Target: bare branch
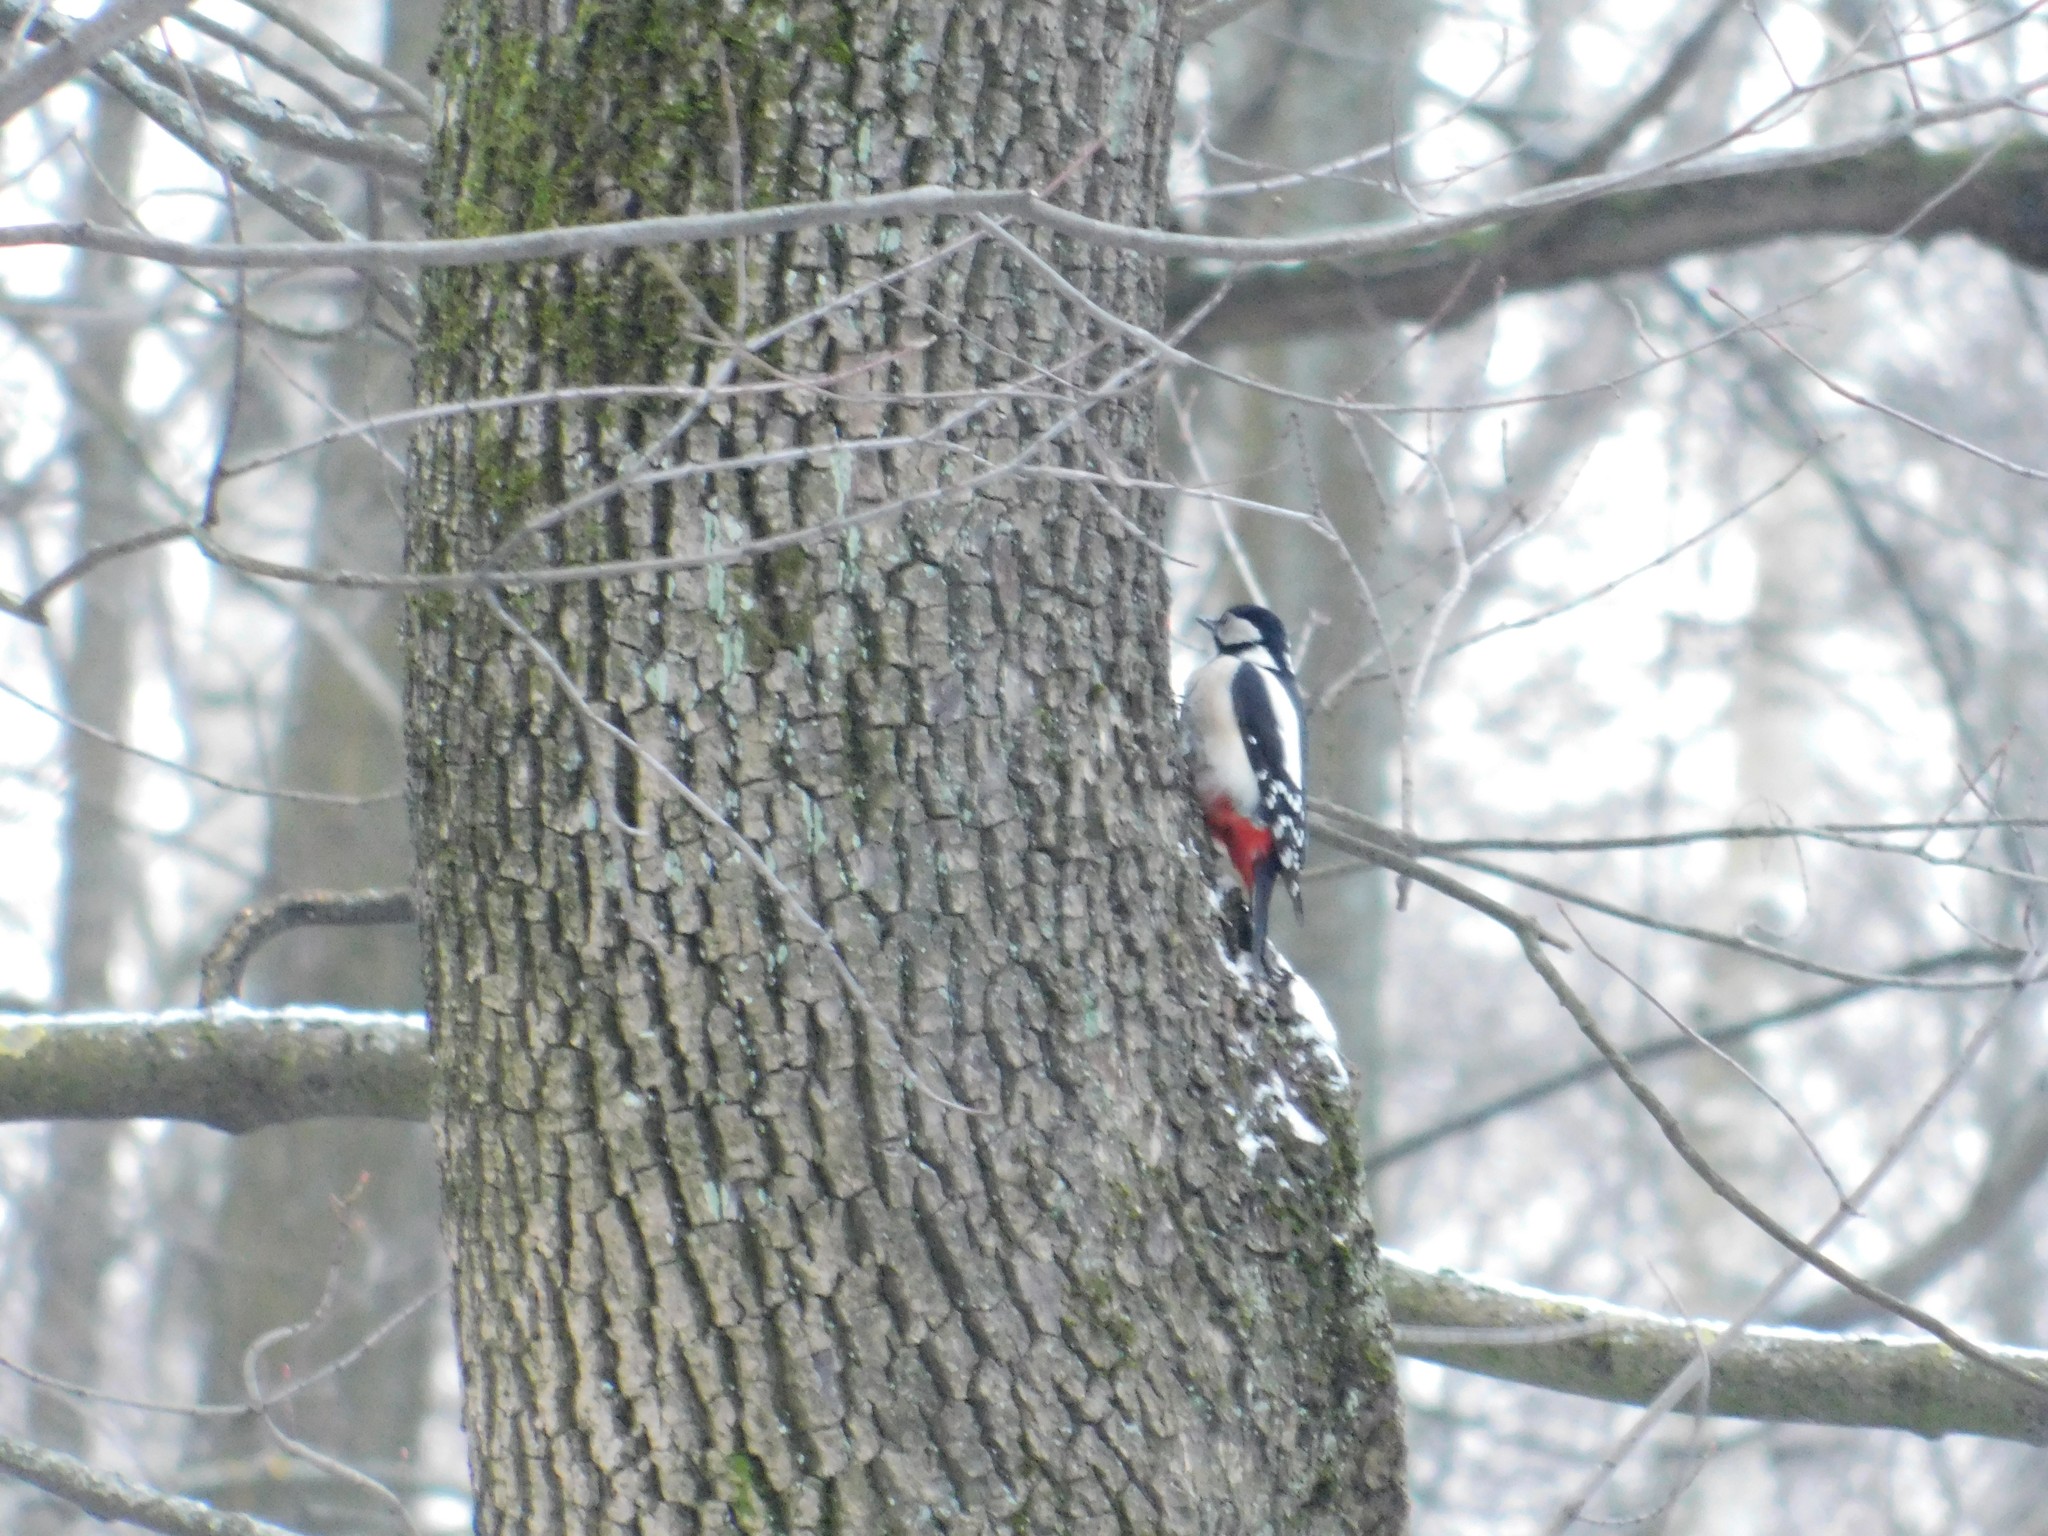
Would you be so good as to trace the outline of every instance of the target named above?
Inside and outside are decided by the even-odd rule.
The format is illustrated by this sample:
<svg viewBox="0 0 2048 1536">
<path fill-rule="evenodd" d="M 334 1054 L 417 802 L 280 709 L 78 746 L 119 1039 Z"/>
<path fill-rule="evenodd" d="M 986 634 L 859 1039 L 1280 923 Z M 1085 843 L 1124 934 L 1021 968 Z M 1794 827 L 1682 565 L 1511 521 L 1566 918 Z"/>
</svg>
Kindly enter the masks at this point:
<svg viewBox="0 0 2048 1536">
<path fill-rule="evenodd" d="M 2048 1374 L 2037 1378 L 1998 1358 L 1945 1322 L 1874 1285 L 1799 1237 L 1746 1195 L 1694 1147 L 1676 1117 L 1607 1038 L 1604 1030 L 1534 937 L 1525 932 L 1520 936 L 1525 957 L 1609 1067 L 1648 1113 L 1671 1148 L 1715 1194 L 1792 1255 L 1875 1306 L 1926 1331 L 1958 1353 L 2029 1388 L 2039 1396 L 2043 1412 L 2048 1414 Z M 1854 1201 L 1844 1200 L 1841 1210 L 1853 1210 Z M 2035 978 L 2028 976 L 2014 986 L 2030 984 Z"/>
<path fill-rule="evenodd" d="M 162 526 L 88 549 L 55 575 L 22 598 L 16 599 L 0 592 L 0 610 L 40 626 L 49 624 L 47 604 L 69 587 L 104 565 L 188 536 L 188 530 L 180 526 Z"/>
<path fill-rule="evenodd" d="M 417 176 L 427 167 L 426 149 L 411 141 L 375 130 L 338 128 L 262 97 L 229 79 L 142 43 L 131 41 L 108 51 L 173 93 L 188 94 L 208 112 L 240 125 L 264 140 L 338 163 L 361 165 L 395 174 Z M 27 0 L 10 0 L 0 6 L 0 20 L 15 25 L 35 9 Z M 103 58 L 92 65 L 97 70 L 106 62 Z M 31 27 L 34 36 L 46 23 Z"/>
<path fill-rule="evenodd" d="M 235 184 L 306 233 L 331 241 L 355 240 L 356 236 L 325 204 L 288 184 L 238 150 L 219 144 L 178 88 L 154 83 L 118 49 L 98 58 L 91 67 L 111 87 L 204 160 L 230 176 Z M 27 0 L 0 0 L 0 22 L 15 23 L 34 12 Z M 35 30 L 62 37 L 73 31 L 47 13 L 36 21 Z M 225 248 L 234 249 L 243 243 L 231 240 Z"/>
<path fill-rule="evenodd" d="M 1317 841 L 1365 859 L 1400 876 L 1430 888 L 1494 920 L 1525 941 L 1567 950 L 1571 946 L 1545 931 L 1535 920 L 1490 898 L 1466 884 L 1412 858 L 1387 842 L 1377 841 L 1319 819 L 1314 823 Z"/>
<path fill-rule="evenodd" d="M 1620 980 L 1646 1004 L 1668 1021 L 1689 1043 L 1715 1057 L 1722 1065 L 1745 1081 L 1773 1110 L 1803 1145 L 1844 1206 L 1852 1205 L 1846 1188 L 1815 1139 L 1788 1105 L 1744 1064 L 1681 1019 L 1649 987 L 1594 946 L 1568 913 L 1563 914 L 1586 953 Z"/>
<path fill-rule="evenodd" d="M 2048 1399 L 2005 1373 L 2048 1375 L 2048 1353 L 1996 1345 L 1984 1351 L 2001 1369 L 1959 1357 L 1940 1343 L 1823 1334 L 1802 1329 L 1750 1326 L 1714 1354 L 1708 1411 L 1716 1415 L 1773 1422 L 1898 1429 L 1929 1437 L 1959 1432 L 2048 1446 Z M 1449 1270 L 1429 1270 L 1384 1247 L 1380 1258 L 1400 1353 L 1505 1380 L 1617 1403 L 1646 1404 L 1699 1356 L 1702 1340 L 1714 1341 L 1727 1324 L 1694 1321 L 1572 1296 L 1555 1295 Z"/>
<path fill-rule="evenodd" d="M 1900 1254 L 1872 1276 L 1875 1283 L 1894 1294 L 1914 1294 L 1954 1267 L 2001 1231 L 2048 1166 L 2048 1096 L 2037 1091 L 2028 1096 L 2013 1123 L 1998 1134 L 1993 1153 L 1969 1198 L 1958 1213 L 1927 1238 Z M 1865 1299 L 1840 1292 L 1801 1309 L 1795 1316 L 1802 1325 L 1819 1328 L 1844 1328 L 1878 1313 Z"/>
<path fill-rule="evenodd" d="M 1586 1506 L 1662 1417 L 1707 1383 L 1715 1360 L 1729 1351 L 1810 1265 L 1805 1253 L 1796 1251 L 1739 1315 L 1711 1339 L 1701 1343 L 1544 1527 L 1546 1536 L 1558 1536 L 1576 1522 Z M 2009 1024 L 2029 986 L 2040 978 L 2048 945 L 2038 944 L 2012 971 L 2012 984 L 2005 1001 L 1986 1016 L 1960 1045 L 1941 1080 L 1925 1094 L 1845 1201 L 1840 1201 L 1804 1246 L 1814 1250 L 1831 1241 L 1897 1167 L 1962 1080 L 1973 1070 L 1986 1045 Z M 2039 1379 L 2022 1372 L 2014 1378 L 2032 1385 Z M 1553 987 L 1561 1004 L 1571 989 Z"/>
<path fill-rule="evenodd" d="M 1856 985 L 1957 992 L 1996 990 L 2010 985 L 2010 977 L 1946 980 L 1898 970 L 1886 974 L 1845 968 L 1721 930 L 1704 928 L 1654 916 L 1490 861 L 1442 852 L 1439 847 L 1404 835 L 1346 807 L 1310 797 L 1312 825 L 1320 842 L 1431 886 L 1510 928 L 1520 937 L 1531 937 L 1553 948 L 1567 950 L 1572 947 L 1542 930 L 1534 921 L 1421 863 L 1421 858 L 1438 858 L 1550 897 L 1565 904 L 1600 913 L 1640 927 L 1766 960 L 1789 970 Z M 2018 960 L 2021 951 L 2006 951 L 2006 960 Z"/>
<path fill-rule="evenodd" d="M 2034 481 L 2048 480 L 2048 470 L 2023 464 L 2007 458 L 1841 383 L 1769 328 L 1751 323 L 1751 328 L 1829 391 L 1852 404 L 1874 411 L 1918 433 L 1960 450 L 2010 474 Z M 1723 295 L 1712 293 L 1716 299 L 1747 323 L 1752 319 Z"/>
<path fill-rule="evenodd" d="M 368 1494 L 375 1501 L 391 1511 L 406 1536 L 418 1536 L 418 1530 L 403 1499 L 384 1483 L 305 1442 L 285 1429 L 270 1409 L 275 1399 L 261 1385 L 261 1361 L 267 1350 L 317 1329 L 330 1318 L 340 1292 L 344 1253 L 355 1230 L 346 1219 L 347 1199 L 334 1202 L 339 1229 L 336 1253 L 330 1263 L 322 1294 L 311 1315 L 270 1329 L 252 1341 L 244 1352 L 242 1370 L 246 1401 L 260 1416 L 264 1429 L 278 1449 L 316 1471 Z M 360 1194 L 363 1184 L 359 1183 L 354 1194 Z"/>
<path fill-rule="evenodd" d="M 105 55 L 191 4 L 191 0 L 110 0 L 88 20 L 51 32 L 49 44 L 0 75 L 0 122 L 7 121 L 61 85 L 94 67 Z"/>
<path fill-rule="evenodd" d="M 1632 100 L 1606 127 L 1578 151 L 1556 167 L 1547 180 L 1563 180 L 1603 170 L 1644 124 L 1663 111 L 1698 71 L 1720 26 L 1742 4 L 1744 0 L 1714 0 L 1714 4 L 1674 50 L 1662 70 L 1641 95 Z"/>
<path fill-rule="evenodd" d="M 1493 862 L 1459 855 L 1448 860 L 1461 867 L 1498 878 L 1565 903 L 1642 927 L 1768 961 L 1793 971 L 1848 983 L 1870 983 L 1926 991 L 1982 991 L 2009 985 L 2007 977 L 1984 980 L 1946 980 L 1862 971 L 1835 965 L 1732 933 L 1659 918 Z"/>
<path fill-rule="evenodd" d="M 341 73 L 374 85 L 421 122 L 431 122 L 433 118 L 432 104 L 402 76 L 348 51 L 317 27 L 275 0 L 239 0 L 244 8 L 268 19 L 310 47 Z"/>
<path fill-rule="evenodd" d="M 369 115 L 310 68 L 300 66 L 259 41 L 247 32 L 203 14 L 189 11 L 177 19 L 181 27 L 225 45 L 251 63 L 287 82 L 318 102 L 338 121 L 355 127 Z"/>
<path fill-rule="evenodd" d="M 1268 0 L 1209 0 L 1192 10 L 1183 18 L 1181 30 L 1184 46 L 1191 47 L 1204 40 L 1216 31 L 1261 7 Z"/>
<path fill-rule="evenodd" d="M 0 1437 L 0 1469 L 105 1521 L 120 1520 L 171 1536 L 295 1536 L 287 1529 L 248 1515 L 220 1511 L 200 1502 L 151 1489 L 94 1468 L 77 1458 L 5 1437 Z"/>
<path fill-rule="evenodd" d="M 80 733 L 129 756 L 167 770 L 189 780 L 235 795 L 344 807 L 356 807 L 393 801 L 404 794 L 401 788 L 364 795 L 356 795 L 275 787 L 229 779 L 133 745 L 110 732 L 40 701 L 0 678 L 0 694 L 12 698 L 70 731 Z"/>
<path fill-rule="evenodd" d="M 155 1118 L 195 1122 L 233 1133 L 299 1120 L 336 1116 L 423 1120 L 427 1116 L 431 1080 L 424 1018 L 418 1015 L 307 1006 L 261 1010 L 225 1007 L 140 1014 L 0 1015 L 0 1121 Z"/>
<path fill-rule="evenodd" d="M 1874 135 L 1819 148 L 1719 157 L 1679 156 L 1659 165 L 1555 183 L 1459 213 L 1354 226 L 1301 236 L 1244 237 L 1192 234 L 1113 223 L 1050 203 L 1033 191 L 934 186 L 743 211 L 669 216 L 465 238 L 238 244 L 178 241 L 76 220 L 0 228 L 0 247 L 62 245 L 195 268 L 291 271 L 472 266 L 785 233 L 836 225 L 979 215 L 1020 219 L 1092 244 L 1172 258 L 1256 267 L 1399 256 L 1539 215 L 1573 209 L 1574 259 L 1564 273 L 1513 286 L 1546 286 L 1660 263 L 1683 251 L 1718 249 L 1801 233 L 1897 233 L 1922 241 L 1947 232 L 1969 232 L 2026 264 L 2048 267 L 2048 242 L 2023 216 L 2048 174 L 2048 141 L 2024 137 L 2007 146 L 1964 188 L 1957 184 L 1985 158 L 1985 151 L 1921 152 L 1910 137 L 1924 127 L 2015 105 L 2004 98 L 1900 119 Z M 1462 244 L 1455 256 L 1430 257 L 1378 275 L 1382 283 L 1427 270 L 1441 279 L 1424 315 L 1440 306 L 1448 266 L 1462 283 L 1472 252 Z M 1315 331 L 1357 322 L 1348 274 L 1317 298 L 1334 310 Z M 1191 312 L 1200 300 L 1184 292 L 1172 307 L 1176 318 Z M 1597 259 L 1599 243 L 1618 244 L 1622 259 Z M 1648 245 L 1631 231 L 1639 223 L 1658 236 Z M 1601 231 L 1594 250 L 1581 249 L 1590 230 Z M 1374 308 L 1375 321 L 1410 310 Z M 1258 340 L 1291 334 L 1268 326 Z M 1246 302 L 1234 292 L 1221 309 Z"/>
<path fill-rule="evenodd" d="M 1606 1062 L 1595 1056 L 1577 1065 L 1547 1075 L 1371 1149 L 1361 1156 L 1362 1167 L 1373 1172 L 1415 1156 L 1447 1139 L 1475 1130 L 1499 1117 L 1532 1106 L 1569 1088 L 1607 1079 Z M 1724 1048 L 1768 1029 L 1813 1018 L 1883 990 L 1873 982 L 1839 987 L 1735 1023 L 1697 1031 L 1702 1039 Z M 1901 975 L 1916 976 L 1953 968 L 1972 968 L 2012 962 L 2010 952 L 1965 948 L 1900 967 Z M 1661 1038 L 1623 1050 L 1632 1065 L 1643 1066 L 1673 1056 L 1689 1054 L 1696 1048 L 1692 1039 L 1683 1036 Z M 1889 1270 L 1877 1280 L 1889 1290 L 1911 1289 L 1886 1280 Z M 1829 1326 L 1818 1318 L 1807 1318 L 1815 1326 Z"/>
<path fill-rule="evenodd" d="M 1972 177 L 1982 150 L 1923 150 L 1906 141 L 1838 157 L 1787 164 L 1772 156 L 1742 157 L 1752 163 L 1665 187 L 1624 190 L 1590 199 L 1525 241 L 1508 225 L 1431 250 L 1432 237 L 1412 240 L 1401 259 L 1372 264 L 1265 271 L 1241 276 L 1196 333 L 1197 347 L 1264 343 L 1407 320 L 1453 326 L 1487 311 L 1497 296 L 1542 291 L 1589 280 L 1657 270 L 1680 256 L 1732 250 L 1799 235 L 1900 237 L 1923 246 L 1947 234 L 1964 234 L 2032 269 L 2048 268 L 2048 238 L 2028 214 L 2048 193 L 2048 141 L 2023 135 L 1999 151 Z M 1216 280 L 1195 268 L 1181 268 L 1169 297 L 1169 315 L 1180 315 L 1212 297 Z"/>
<path fill-rule="evenodd" d="M 340 1354 L 313 1369 L 292 1373 L 291 1378 L 253 1404 L 246 1399 L 221 1403 L 193 1401 L 176 1402 L 136 1398 L 61 1379 L 0 1354 L 0 1370 L 15 1375 L 37 1388 L 66 1396 L 82 1403 L 146 1413 L 200 1419 L 241 1419 L 289 1401 L 313 1386 L 348 1371 L 425 1306 L 446 1292 L 449 1283 L 441 1278 L 399 1306 Z"/>
<path fill-rule="evenodd" d="M 247 968 L 257 950 L 282 933 L 301 927 L 407 924 L 415 920 L 413 895 L 409 888 L 382 888 L 348 892 L 318 890 L 289 893 L 243 908 L 202 961 L 200 1003 L 207 1008 L 236 996 Z"/>
<path fill-rule="evenodd" d="M 1900 853 L 1925 858 L 1924 849 L 1892 847 L 1865 839 L 1899 835 L 1950 832 L 1974 833 L 1990 830 L 2037 829 L 2048 825 L 2048 819 L 2027 816 L 1938 820 L 1859 823 L 1761 823 L 1702 828 L 1650 834 L 1627 834 L 1598 838 L 1486 838 L 1419 841 L 1416 851 L 1437 857 L 1470 852 L 1591 852 L 1658 849 L 1707 842 L 1794 839 L 1810 839 L 1841 843 L 1867 851 Z M 1358 812 L 1319 801 L 1317 809 L 1379 825 Z M 1947 864 L 1954 861 L 1935 857 L 1931 862 Z"/>
</svg>

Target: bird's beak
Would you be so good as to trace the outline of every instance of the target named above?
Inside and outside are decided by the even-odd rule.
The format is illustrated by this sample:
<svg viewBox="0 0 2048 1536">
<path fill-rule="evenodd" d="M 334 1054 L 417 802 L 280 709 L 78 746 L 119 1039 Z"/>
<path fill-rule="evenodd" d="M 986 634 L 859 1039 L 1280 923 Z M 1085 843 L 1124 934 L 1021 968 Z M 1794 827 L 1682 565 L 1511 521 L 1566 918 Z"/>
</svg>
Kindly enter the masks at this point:
<svg viewBox="0 0 2048 1536">
<path fill-rule="evenodd" d="M 1209 633 L 1212 637 L 1216 634 L 1221 622 L 1221 618 L 1210 618 L 1198 616 L 1195 621 L 1200 627 Z"/>
</svg>

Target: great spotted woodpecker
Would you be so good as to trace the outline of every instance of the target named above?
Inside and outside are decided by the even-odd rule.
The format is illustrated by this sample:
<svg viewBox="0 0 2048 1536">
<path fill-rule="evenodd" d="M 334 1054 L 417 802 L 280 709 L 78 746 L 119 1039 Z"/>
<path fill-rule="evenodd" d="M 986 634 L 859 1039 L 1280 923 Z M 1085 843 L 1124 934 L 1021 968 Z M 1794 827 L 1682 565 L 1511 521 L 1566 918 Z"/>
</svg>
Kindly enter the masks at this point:
<svg viewBox="0 0 2048 1536">
<path fill-rule="evenodd" d="M 1282 622 L 1265 607 L 1243 604 L 1201 624 L 1213 635 L 1218 654 L 1192 674 L 1183 701 L 1183 726 L 1193 767 L 1194 786 L 1209 833 L 1225 849 L 1250 901 L 1250 953 L 1254 970 L 1263 971 L 1270 896 L 1276 877 L 1284 875 L 1298 916 L 1303 912 L 1299 881 L 1306 838 L 1303 768 L 1305 740 L 1304 712 Z"/>
</svg>

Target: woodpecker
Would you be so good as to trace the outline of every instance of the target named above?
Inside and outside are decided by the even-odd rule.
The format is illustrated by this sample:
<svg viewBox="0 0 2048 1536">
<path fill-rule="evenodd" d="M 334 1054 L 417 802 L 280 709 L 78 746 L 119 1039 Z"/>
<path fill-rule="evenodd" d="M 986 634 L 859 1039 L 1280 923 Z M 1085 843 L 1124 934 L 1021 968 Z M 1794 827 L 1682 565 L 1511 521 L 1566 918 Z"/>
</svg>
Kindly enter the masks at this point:
<svg viewBox="0 0 2048 1536">
<path fill-rule="evenodd" d="M 1212 635 L 1219 653 L 1193 673 L 1183 699 L 1183 727 L 1193 768 L 1194 787 L 1209 833 L 1226 852 L 1247 894 L 1250 908 L 1250 952 L 1254 969 L 1263 972 L 1270 896 L 1277 876 L 1285 876 L 1298 919 L 1303 911 L 1299 880 L 1307 837 L 1303 773 L 1305 738 L 1304 712 L 1282 622 L 1265 607 L 1241 604 L 1215 619 L 1198 620 Z"/>
</svg>

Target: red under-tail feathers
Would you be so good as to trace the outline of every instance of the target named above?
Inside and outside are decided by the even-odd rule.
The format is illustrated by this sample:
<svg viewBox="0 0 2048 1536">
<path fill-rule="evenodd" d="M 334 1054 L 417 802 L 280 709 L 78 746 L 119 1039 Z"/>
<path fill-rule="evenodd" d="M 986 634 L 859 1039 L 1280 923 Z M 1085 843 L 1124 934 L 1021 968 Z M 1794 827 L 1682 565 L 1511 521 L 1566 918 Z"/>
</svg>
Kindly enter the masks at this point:
<svg viewBox="0 0 2048 1536">
<path fill-rule="evenodd" d="M 1275 842 L 1273 832 L 1244 816 L 1227 797 L 1219 797 L 1204 807 L 1205 824 L 1210 833 L 1225 850 L 1247 893 L 1253 892 L 1257 884 L 1258 865 L 1272 858 Z"/>
</svg>

